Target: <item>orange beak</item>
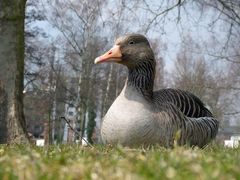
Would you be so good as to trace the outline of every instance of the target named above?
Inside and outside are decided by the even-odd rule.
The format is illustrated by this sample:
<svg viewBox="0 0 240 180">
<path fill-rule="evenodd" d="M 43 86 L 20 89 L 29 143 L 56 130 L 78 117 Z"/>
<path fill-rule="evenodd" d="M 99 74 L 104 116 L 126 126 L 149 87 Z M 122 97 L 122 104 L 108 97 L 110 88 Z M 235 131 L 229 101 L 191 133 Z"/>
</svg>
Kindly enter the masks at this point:
<svg viewBox="0 0 240 180">
<path fill-rule="evenodd" d="M 122 55 L 121 53 L 120 46 L 118 45 L 114 45 L 111 49 L 104 54 L 96 58 L 94 62 L 95 64 L 105 62 L 119 62 L 123 59 L 121 59 Z"/>
</svg>

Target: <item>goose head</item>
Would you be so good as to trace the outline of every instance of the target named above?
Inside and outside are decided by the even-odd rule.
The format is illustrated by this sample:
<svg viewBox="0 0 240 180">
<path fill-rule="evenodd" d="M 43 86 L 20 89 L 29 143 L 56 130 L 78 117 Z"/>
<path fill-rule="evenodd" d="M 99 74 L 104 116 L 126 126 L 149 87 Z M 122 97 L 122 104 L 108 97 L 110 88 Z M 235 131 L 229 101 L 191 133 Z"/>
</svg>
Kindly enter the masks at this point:
<svg viewBox="0 0 240 180">
<path fill-rule="evenodd" d="M 116 40 L 114 46 L 108 51 L 95 59 L 95 64 L 106 62 L 114 62 L 125 65 L 126 66 L 130 69 L 133 69 L 145 62 L 146 63 L 147 62 L 155 64 L 154 55 L 154 54 L 146 37 L 140 34 L 131 34 L 120 37 Z"/>
</svg>

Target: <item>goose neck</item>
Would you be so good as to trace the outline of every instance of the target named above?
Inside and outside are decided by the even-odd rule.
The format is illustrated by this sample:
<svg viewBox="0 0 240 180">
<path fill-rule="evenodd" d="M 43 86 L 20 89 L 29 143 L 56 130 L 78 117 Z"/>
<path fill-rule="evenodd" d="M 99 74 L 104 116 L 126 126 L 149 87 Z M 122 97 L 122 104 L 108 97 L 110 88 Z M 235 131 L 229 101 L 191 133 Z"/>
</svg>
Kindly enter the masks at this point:
<svg viewBox="0 0 240 180">
<path fill-rule="evenodd" d="M 133 68 L 129 68 L 128 74 L 127 85 L 127 86 L 131 86 L 133 87 L 144 96 L 150 98 L 151 98 L 153 94 L 153 90 L 155 73 L 155 61 L 143 61 Z"/>
</svg>

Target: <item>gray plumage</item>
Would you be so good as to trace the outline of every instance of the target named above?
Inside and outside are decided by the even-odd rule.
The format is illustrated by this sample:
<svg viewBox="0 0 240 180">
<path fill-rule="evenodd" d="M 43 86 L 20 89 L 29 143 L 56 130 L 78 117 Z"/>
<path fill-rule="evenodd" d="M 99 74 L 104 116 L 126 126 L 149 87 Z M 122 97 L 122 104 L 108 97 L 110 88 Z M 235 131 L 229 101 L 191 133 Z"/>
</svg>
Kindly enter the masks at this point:
<svg viewBox="0 0 240 180">
<path fill-rule="evenodd" d="M 174 140 L 179 133 L 179 137 L 176 139 L 179 145 L 189 144 L 191 146 L 196 146 L 203 147 L 213 139 L 215 138 L 218 130 L 218 122 L 213 116 L 211 112 L 207 109 L 199 98 L 189 92 L 176 89 L 164 89 L 157 91 L 153 91 L 153 86 L 155 74 L 155 61 L 153 53 L 148 41 L 144 36 L 137 34 L 133 34 L 119 38 L 115 43 L 118 47 L 121 54 L 114 57 L 111 50 L 108 54 L 112 57 L 104 57 L 102 62 L 111 58 L 116 59 L 118 63 L 127 66 L 129 74 L 123 90 L 109 109 L 103 120 L 101 131 L 103 142 L 109 144 L 115 144 L 119 143 L 126 146 L 133 146 L 157 144 L 167 147 L 172 147 Z M 96 61 L 100 61 L 99 57 Z"/>
</svg>

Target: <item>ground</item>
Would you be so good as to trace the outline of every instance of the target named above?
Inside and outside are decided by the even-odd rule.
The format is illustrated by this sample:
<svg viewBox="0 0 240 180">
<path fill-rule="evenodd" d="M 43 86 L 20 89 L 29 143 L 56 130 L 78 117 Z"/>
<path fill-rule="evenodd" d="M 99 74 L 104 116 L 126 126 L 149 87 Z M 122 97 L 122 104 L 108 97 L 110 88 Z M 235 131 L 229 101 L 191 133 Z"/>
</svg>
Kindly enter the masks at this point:
<svg viewBox="0 0 240 180">
<path fill-rule="evenodd" d="M 194 149 L 187 147 L 176 147 L 173 149 L 167 149 L 159 147 L 152 147 L 148 149 L 138 148 L 140 149 L 131 149 L 120 147 L 99 146 L 91 147 L 84 147 L 73 145 L 42 147 L 20 146 L 16 145 L 12 146 L 4 145 L 0 145 L 0 179 L 25 179 L 40 179 L 44 180 L 49 179 L 107 179 L 183 179 L 224 179 L 228 180 L 235 179 L 240 179 L 240 148 L 232 149 L 228 149 L 221 146 L 211 145 L 203 149 Z"/>
</svg>

